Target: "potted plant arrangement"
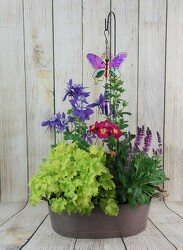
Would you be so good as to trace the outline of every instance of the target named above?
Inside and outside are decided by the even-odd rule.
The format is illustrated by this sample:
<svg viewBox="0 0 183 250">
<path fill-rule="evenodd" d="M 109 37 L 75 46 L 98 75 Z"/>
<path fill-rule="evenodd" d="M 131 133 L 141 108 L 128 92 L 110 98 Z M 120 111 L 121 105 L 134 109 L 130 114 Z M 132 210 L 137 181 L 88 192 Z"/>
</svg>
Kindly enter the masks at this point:
<svg viewBox="0 0 183 250">
<path fill-rule="evenodd" d="M 72 80 L 69 81 L 63 101 L 69 100 L 71 107 L 67 112 L 57 113 L 51 118 L 42 122 L 42 126 L 47 126 L 53 132 L 57 134 L 62 134 L 64 140 L 59 140 L 56 144 L 51 146 L 49 155 L 39 167 L 39 172 L 32 177 L 29 183 L 30 191 L 30 202 L 33 206 L 41 200 L 45 200 L 48 202 L 52 225 L 53 229 L 58 233 L 64 236 L 79 238 L 107 238 L 136 235 L 145 229 L 150 203 L 152 198 L 164 195 L 165 191 L 160 186 L 167 178 L 162 167 L 162 146 L 161 137 L 157 131 L 157 148 L 152 150 L 152 133 L 150 128 L 138 127 L 135 135 L 131 134 L 127 129 L 128 125 L 126 118 L 130 113 L 124 111 L 128 104 L 123 98 L 124 89 L 122 80 L 115 76 L 110 78 L 104 87 L 104 94 L 100 94 L 96 102 L 89 104 L 88 99 L 90 94 L 82 84 L 73 84 Z M 88 124 L 88 121 L 96 108 L 100 110 L 101 118 L 93 124 Z"/>
</svg>

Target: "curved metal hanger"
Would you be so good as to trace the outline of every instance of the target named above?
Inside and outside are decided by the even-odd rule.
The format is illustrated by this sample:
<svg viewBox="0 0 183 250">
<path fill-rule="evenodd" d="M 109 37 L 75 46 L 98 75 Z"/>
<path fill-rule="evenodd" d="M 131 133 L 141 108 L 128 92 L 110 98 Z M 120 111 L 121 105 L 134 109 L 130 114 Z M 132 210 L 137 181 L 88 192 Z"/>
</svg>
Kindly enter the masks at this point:
<svg viewBox="0 0 183 250">
<path fill-rule="evenodd" d="M 109 36 L 110 34 L 110 58 L 111 56 L 111 49 L 112 51 L 111 47 L 112 41 L 111 43 L 112 39 L 112 35 L 111 32 L 112 34 L 111 19 L 113 15 L 114 21 L 114 57 L 116 54 L 116 17 L 113 11 L 110 11 L 108 15 L 107 19 L 105 19 L 105 25 L 104 34 L 106 41 L 105 39 L 106 45 L 106 54 L 107 52 L 107 47 L 108 41 L 106 33 L 107 32 Z"/>
</svg>

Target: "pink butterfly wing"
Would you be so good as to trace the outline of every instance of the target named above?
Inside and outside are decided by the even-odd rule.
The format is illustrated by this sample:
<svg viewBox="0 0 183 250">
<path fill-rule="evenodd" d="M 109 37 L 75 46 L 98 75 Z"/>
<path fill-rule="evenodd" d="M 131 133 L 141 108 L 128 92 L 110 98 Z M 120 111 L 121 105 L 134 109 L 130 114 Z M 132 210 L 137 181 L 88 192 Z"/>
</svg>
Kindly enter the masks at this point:
<svg viewBox="0 0 183 250">
<path fill-rule="evenodd" d="M 125 59 L 127 57 L 127 53 L 123 52 L 120 53 L 114 57 L 111 61 L 109 65 L 111 68 L 119 68 L 120 67 L 122 63 Z"/>
<path fill-rule="evenodd" d="M 103 60 L 101 58 L 94 54 L 90 53 L 88 55 L 87 53 L 87 58 L 89 61 L 93 68 L 93 69 L 98 70 L 96 69 L 101 69 L 105 68 L 105 64 Z"/>
</svg>

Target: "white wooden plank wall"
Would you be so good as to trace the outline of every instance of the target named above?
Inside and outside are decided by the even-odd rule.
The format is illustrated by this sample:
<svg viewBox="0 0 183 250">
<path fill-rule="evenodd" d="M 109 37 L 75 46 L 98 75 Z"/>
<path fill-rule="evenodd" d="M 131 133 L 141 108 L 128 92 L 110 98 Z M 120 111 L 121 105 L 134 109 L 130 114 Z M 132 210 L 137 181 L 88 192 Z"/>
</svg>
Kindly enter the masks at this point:
<svg viewBox="0 0 183 250">
<path fill-rule="evenodd" d="M 69 1 L 61 0 L 57 0 L 53 2 L 53 8 L 54 30 L 54 56 L 55 78 L 55 108 L 56 112 L 66 112 L 68 108 L 68 101 L 62 102 L 68 82 L 71 78 L 74 83 L 82 83 L 82 8 L 81 1 L 74 0 L 67 0 Z"/>
<path fill-rule="evenodd" d="M 50 133 L 41 127 L 41 122 L 47 117 L 54 113 L 53 90 L 53 48 L 52 25 L 52 3 L 48 0 L 44 1 L 40 0 L 36 1 L 26 0 L 24 3 L 24 26 L 25 48 L 25 64 L 26 84 L 27 126 L 28 161 L 28 173 L 30 178 L 34 174 L 37 169 L 37 165 L 41 163 L 43 157 L 47 156 L 49 147 L 53 142 L 53 135 L 52 138 Z"/>
<path fill-rule="evenodd" d="M 125 81 L 126 92 L 124 97 L 130 102 L 128 110 L 134 115 L 130 119 L 130 128 L 134 133 L 137 123 L 152 127 L 154 134 L 157 129 L 164 136 L 165 146 L 165 169 L 171 179 L 166 186 L 170 194 L 169 200 L 183 200 L 183 182 L 182 153 L 183 149 L 182 126 L 182 101 L 183 92 L 182 83 L 183 51 L 182 47 L 183 37 L 183 0 L 103 0 L 99 1 L 95 0 L 57 0 L 53 1 L 47 0 L 14 0 L 0 0 L 0 34 L 1 38 L 0 49 L 1 53 L 0 60 L 0 74 L 1 78 L 0 89 L 0 116 L 1 120 L 0 127 L 0 177 L 1 181 L 0 188 L 0 201 L 23 201 L 27 199 L 27 180 L 36 170 L 42 158 L 47 155 L 48 147 L 53 141 L 53 137 L 40 126 L 41 121 L 52 115 L 54 111 L 66 111 L 68 104 L 62 102 L 66 84 L 71 77 L 75 83 L 84 83 L 92 92 L 91 100 L 96 100 L 102 89 L 102 84 L 95 86 L 92 76 L 93 71 L 86 58 L 86 54 L 90 52 L 100 55 L 105 51 L 105 40 L 103 35 L 104 21 L 110 9 L 115 12 L 117 20 L 117 53 L 123 51 L 128 52 L 128 57 L 121 67 L 122 77 Z M 95 121 L 97 114 L 91 122 Z M 55 89 L 55 101 L 53 94 Z"/>
<path fill-rule="evenodd" d="M 127 52 L 128 56 L 126 60 L 123 64 L 120 71 L 121 73 L 121 79 L 124 80 L 124 88 L 127 90 L 124 94 L 124 99 L 128 101 L 129 104 L 126 110 L 131 112 L 133 115 L 125 117 L 129 120 L 129 130 L 134 133 L 136 132 L 137 122 L 137 102 L 138 80 L 138 39 L 138 1 L 134 0 L 122 0 L 120 1 L 116 0 L 112 0 L 112 9 L 116 15 L 117 19 L 117 42 L 116 40 L 117 46 L 117 53 L 123 51 Z"/>
<path fill-rule="evenodd" d="M 166 188 L 170 191 L 169 200 L 183 200 L 183 132 L 182 134 L 183 126 L 183 88 L 182 84 L 183 74 L 183 46 L 182 48 L 183 40 L 183 0 L 169 0 L 168 3 L 167 35 L 167 39 L 166 76 L 165 116 L 165 166 L 167 170 L 167 173 L 170 177 L 170 181 L 166 184 Z"/>
<path fill-rule="evenodd" d="M 151 129 L 152 129 L 154 141 L 153 145 L 157 148 L 157 141 L 156 130 L 163 136 L 163 132 L 164 106 L 164 87 L 165 83 L 164 79 L 165 75 L 165 43 L 166 13 L 166 0 L 147 0 L 140 0 L 139 3 L 139 57 L 138 61 L 139 65 L 138 86 L 138 125 L 143 124 Z"/>
<path fill-rule="evenodd" d="M 83 84 L 90 88 L 91 94 L 90 103 L 98 99 L 100 93 L 103 93 L 103 88 L 104 82 L 99 82 L 98 85 L 94 85 L 94 80 L 92 77 L 94 71 L 90 64 L 86 58 L 87 53 L 93 53 L 100 56 L 101 54 L 105 52 L 104 26 L 104 21 L 108 14 L 110 7 L 110 0 L 103 0 L 99 1 L 95 0 L 93 1 L 83 0 L 83 63 Z M 96 120 L 100 119 L 98 112 L 94 112 L 96 113 L 91 117 L 91 124 L 94 124 Z"/>
<path fill-rule="evenodd" d="M 0 84 L 0 197 L 1 201 L 10 201 L 27 200 L 27 149 L 26 126 L 25 85 L 24 53 L 23 20 L 22 0 L 14 1 L 8 0 L 6 1 L 0 1 L 0 35 L 1 39 L 0 44 L 0 75 L 1 79 Z"/>
</svg>

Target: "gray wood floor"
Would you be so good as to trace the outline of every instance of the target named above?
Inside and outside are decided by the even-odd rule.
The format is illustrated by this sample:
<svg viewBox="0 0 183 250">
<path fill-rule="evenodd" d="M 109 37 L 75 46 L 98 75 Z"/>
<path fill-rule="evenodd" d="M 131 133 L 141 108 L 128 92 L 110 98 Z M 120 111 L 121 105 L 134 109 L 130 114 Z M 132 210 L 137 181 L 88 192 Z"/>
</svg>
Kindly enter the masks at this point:
<svg viewBox="0 0 183 250">
<path fill-rule="evenodd" d="M 149 217 L 146 230 L 140 234 L 136 236 L 124 238 L 106 239 L 100 239 L 96 240 L 88 239 L 76 239 L 63 237 L 55 233 L 52 229 L 48 212 L 47 204 L 43 203 L 33 208 L 29 204 L 19 203 L 0 203 L 0 249 L 3 250 L 7 249 L 10 250 L 21 249 L 28 250 L 70 250 L 74 249 L 77 250 L 81 249 L 86 250 L 118 250 L 122 249 L 145 250 L 149 249 L 152 250 L 167 250 L 174 249 L 183 250 L 183 202 L 172 202 L 154 201 L 151 206 Z"/>
</svg>

